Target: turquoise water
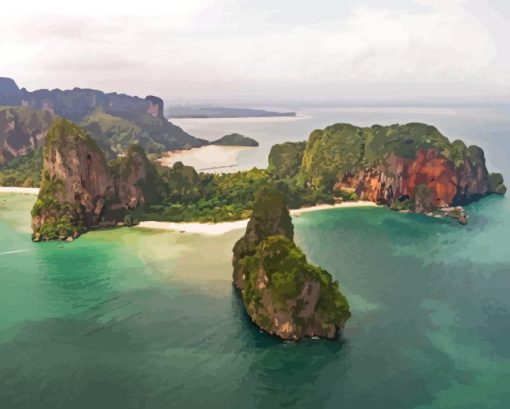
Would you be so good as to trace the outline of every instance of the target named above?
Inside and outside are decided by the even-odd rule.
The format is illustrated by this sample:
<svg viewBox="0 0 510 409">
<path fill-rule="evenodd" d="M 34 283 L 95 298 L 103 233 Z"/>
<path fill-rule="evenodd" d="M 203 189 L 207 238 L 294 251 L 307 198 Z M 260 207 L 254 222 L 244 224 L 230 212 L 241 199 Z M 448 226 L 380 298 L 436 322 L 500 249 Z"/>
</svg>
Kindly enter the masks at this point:
<svg viewBox="0 0 510 409">
<path fill-rule="evenodd" d="M 72 243 L 31 243 L 29 213 L 34 197 L 0 193 L 0 409 L 107 408 L 299 408 L 478 409 L 510 407 L 510 250 L 510 198 L 491 197 L 469 206 L 469 226 L 419 216 L 398 214 L 385 209 L 343 209 L 305 214 L 295 220 L 297 240 L 312 261 L 328 269 L 339 280 L 353 311 L 341 342 L 310 341 L 284 344 L 256 330 L 247 318 L 231 287 L 231 247 L 243 232 L 239 231 L 213 238 L 133 229 L 119 229 L 90 233 Z M 500 171 L 510 179 L 510 119 L 509 107 L 482 109 L 317 109 L 296 120 L 251 120 L 188 121 L 182 126 L 199 137 L 211 138 L 238 131 L 261 141 L 260 148 L 240 159 L 246 167 L 265 165 L 270 145 L 283 140 L 304 140 L 311 129 L 342 121 L 363 125 L 418 121 L 433 123 L 448 136 L 484 147 L 490 170 Z"/>
<path fill-rule="evenodd" d="M 398 214 L 385 209 L 342 209 L 306 214 L 295 220 L 298 242 L 313 261 L 328 269 L 340 281 L 353 309 L 342 342 L 314 341 L 283 343 L 257 331 L 246 318 L 230 284 L 230 248 L 241 232 L 212 239 L 131 229 L 119 229 L 88 234 L 73 243 L 30 243 L 28 211 L 33 198 L 19 195 L 0 195 L 0 407 L 5 408 L 243 408 L 502 408 L 510 406 L 510 296 L 510 254 L 508 247 L 510 227 L 510 200 L 492 196 L 469 207 L 471 218 L 469 226 L 419 216 Z"/>
</svg>

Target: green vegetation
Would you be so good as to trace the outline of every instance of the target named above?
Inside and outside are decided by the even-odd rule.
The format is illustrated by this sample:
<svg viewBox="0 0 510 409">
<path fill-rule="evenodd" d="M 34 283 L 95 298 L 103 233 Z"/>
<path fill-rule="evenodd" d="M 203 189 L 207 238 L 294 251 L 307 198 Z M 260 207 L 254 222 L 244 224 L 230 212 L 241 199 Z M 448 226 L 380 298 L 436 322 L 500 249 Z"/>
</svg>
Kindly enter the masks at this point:
<svg viewBox="0 0 510 409">
<path fill-rule="evenodd" d="M 40 171 L 42 162 L 39 150 L 39 146 L 44 133 L 51 122 L 52 118 L 49 113 L 24 107 L 0 107 L 0 185 L 29 187 L 38 186 L 41 180 Z"/>
<path fill-rule="evenodd" d="M 259 169 L 226 174 L 198 174 L 194 168 L 177 163 L 170 169 L 148 161 L 142 143 L 126 149 L 125 143 L 140 142 L 139 135 L 152 135 L 146 130 L 160 127 L 161 118 L 143 114 L 137 117 L 143 127 L 127 119 L 115 116 L 97 110 L 86 119 L 87 126 L 99 126 L 105 140 L 118 141 L 110 145 L 124 154 L 109 162 L 109 170 L 124 183 L 131 183 L 122 176 L 129 175 L 134 167 L 142 167 L 148 171 L 141 187 L 148 200 L 132 214 L 135 219 L 178 222 L 187 221 L 212 222 L 231 221 L 251 217 L 256 192 L 263 187 L 271 187 L 282 193 L 290 209 L 338 201 L 355 201 L 360 199 L 356 189 L 338 186 L 340 181 L 372 166 L 386 166 L 392 155 L 413 159 L 419 149 L 436 148 L 459 167 L 467 161 L 474 164 L 484 161 L 482 149 L 474 146 L 467 147 L 462 141 L 450 142 L 433 127 L 421 124 L 394 125 L 385 127 L 376 125 L 368 128 L 360 128 L 346 124 L 336 124 L 325 129 L 314 131 L 307 142 L 285 143 L 273 146 L 269 155 L 269 165 L 267 170 Z M 9 164 L 0 167 L 0 184 L 13 185 L 37 186 L 40 180 L 41 154 L 36 151 L 25 157 L 13 160 Z M 432 206 L 428 187 L 417 187 L 414 197 L 396 198 L 389 205 L 396 210 L 425 210 Z M 57 127 L 64 127 L 59 134 L 65 134 L 74 141 L 54 139 L 54 133 L 47 136 L 47 146 L 82 141 L 90 145 L 91 149 L 101 151 L 84 130 L 66 129 L 74 126 L 68 121 L 57 121 Z M 499 174 L 492 174 L 490 178 L 491 192 L 504 193 L 506 189 Z M 151 149 L 159 149 L 164 145 L 151 144 Z M 386 173 L 391 176 L 391 166 Z"/>
<path fill-rule="evenodd" d="M 104 112 L 100 109 L 98 109 L 82 120 L 80 125 L 90 133 L 105 152 L 112 152 L 116 154 L 122 154 L 130 145 L 139 145 L 149 152 L 162 152 L 167 150 L 165 145 L 152 138 L 148 129 L 143 129 L 142 125 L 121 117 L 112 115 Z M 109 154 L 109 158 L 115 155 Z"/>
<path fill-rule="evenodd" d="M 507 189 L 504 183 L 503 176 L 499 173 L 490 173 L 489 176 L 488 180 L 489 180 L 490 191 L 495 193 L 498 194 L 503 195 L 506 193 Z"/>
<path fill-rule="evenodd" d="M 328 325 L 340 322 L 350 315 L 348 302 L 338 288 L 338 282 L 332 280 L 331 276 L 327 271 L 308 263 L 306 257 L 293 241 L 283 236 L 278 235 L 266 237 L 257 247 L 254 255 L 245 257 L 242 261 L 243 271 L 246 276 L 246 286 L 243 293 L 243 299 L 247 305 L 253 303 L 258 305 L 261 301 L 261 292 L 257 285 L 258 271 L 263 270 L 268 282 L 266 289 L 270 292 L 273 303 L 279 310 L 291 310 L 294 320 L 299 320 L 299 314 L 303 308 L 302 304 L 296 308 L 289 302 L 299 297 L 306 282 L 319 282 L 321 290 L 320 296 L 314 311 L 323 318 L 323 324 Z"/>
<path fill-rule="evenodd" d="M 139 146 L 132 146 L 127 149 L 126 154 L 108 163 L 108 167 L 113 175 L 118 178 L 119 183 L 126 184 L 133 183 L 129 179 L 132 174 L 144 175 L 143 179 L 134 183 L 141 188 L 144 197 L 148 204 L 153 203 L 159 203 L 164 198 L 166 194 L 161 177 L 157 171 L 155 164 L 148 159 L 143 148 Z"/>
<path fill-rule="evenodd" d="M 179 222 L 184 221 L 215 222 L 230 221 L 248 218 L 252 213 L 255 194 L 261 187 L 273 187 L 284 195 L 287 203 L 293 208 L 326 203 L 330 204 L 334 202 L 334 195 L 316 192 L 298 185 L 295 179 L 280 179 L 273 176 L 268 171 L 255 168 L 251 170 L 233 173 L 221 174 L 215 174 L 197 173 L 194 168 L 178 162 L 171 168 L 158 168 L 161 195 L 162 199 L 155 204 L 147 207 L 144 214 L 139 215 L 144 220 L 169 221 Z"/>
<path fill-rule="evenodd" d="M 415 205 L 413 201 L 408 198 L 403 198 L 401 199 L 396 201 L 391 204 L 391 209 L 397 211 L 402 211 L 411 210 L 413 209 Z"/>
<path fill-rule="evenodd" d="M 64 184 L 62 180 L 52 177 L 46 172 L 45 173 L 41 184 L 39 196 L 32 210 L 32 217 L 39 220 L 40 228 L 34 232 L 33 237 L 34 241 L 45 240 L 52 240 L 70 237 L 76 237 L 83 229 L 84 224 L 83 220 L 79 219 L 79 213 L 69 203 L 63 203 L 59 200 L 59 196 L 62 192 L 64 188 Z"/>
<path fill-rule="evenodd" d="M 456 167 L 458 167 L 462 165 L 468 155 L 468 149 L 464 142 L 460 140 L 455 140 L 451 145 L 445 148 L 444 152 L 446 157 L 453 161 Z"/>
<path fill-rule="evenodd" d="M 309 186 L 314 190 L 325 192 L 331 192 L 335 183 L 342 180 L 345 176 L 354 174 L 359 171 L 373 166 L 384 165 L 390 155 L 411 159 L 415 158 L 417 152 L 421 149 L 435 148 L 459 165 L 464 154 L 465 146 L 460 142 L 451 143 L 434 127 L 417 123 L 402 125 L 383 126 L 375 125 L 369 128 L 361 128 L 348 124 L 337 124 L 322 130 L 315 130 L 311 135 L 307 143 L 302 162 L 302 166 L 299 177 L 301 182 Z"/>
<path fill-rule="evenodd" d="M 0 186 L 40 187 L 41 179 L 42 157 L 42 149 L 37 149 L 24 156 L 21 156 L 13 159 L 7 163 L 0 166 Z"/>
<path fill-rule="evenodd" d="M 293 241 L 294 230 L 283 193 L 270 188 L 265 187 L 256 192 L 253 212 L 244 235 L 235 245 L 233 251 L 234 283 L 241 291 L 241 295 L 248 312 L 254 321 L 265 330 L 287 338 L 301 337 L 316 334 L 332 338 L 336 336 L 337 331 L 350 316 L 348 302 L 339 290 L 338 285 L 327 271 L 308 263 L 306 257 Z M 275 321 L 275 317 L 291 324 L 292 334 L 281 330 Z"/>
<path fill-rule="evenodd" d="M 127 214 L 124 218 L 123 223 L 125 226 L 130 227 L 137 225 L 140 222 L 138 218 L 132 214 Z"/>
<path fill-rule="evenodd" d="M 165 197 L 158 205 L 149 206 L 142 218 L 146 220 L 177 221 L 187 221 L 216 222 L 242 219 L 250 216 L 255 193 L 260 187 L 269 184 L 268 172 L 258 169 L 254 169 L 250 171 L 227 174 L 198 174 L 195 169 L 178 162 L 171 169 L 159 168 L 160 175 Z"/>
<path fill-rule="evenodd" d="M 255 140 L 251 138 L 245 136 L 238 133 L 234 133 L 232 134 L 226 135 L 219 139 L 211 142 L 210 145 L 231 146 L 239 146 L 256 147 L 260 144 Z"/>
<path fill-rule="evenodd" d="M 61 118 L 57 118 L 52 123 L 47 133 L 43 151 L 43 157 L 47 159 L 51 156 L 51 152 L 54 147 L 64 150 L 64 148 L 76 146 L 80 143 L 85 144 L 89 149 L 98 153 L 104 155 L 99 147 L 85 130 L 81 128 L 72 122 Z"/>
<path fill-rule="evenodd" d="M 273 145 L 270 151 L 268 160 L 269 164 L 268 168 L 268 172 L 278 178 L 282 178 L 282 179 L 295 177 L 298 173 L 301 167 L 303 156 L 306 146 L 306 142 L 285 142 L 287 143 Z"/>
</svg>

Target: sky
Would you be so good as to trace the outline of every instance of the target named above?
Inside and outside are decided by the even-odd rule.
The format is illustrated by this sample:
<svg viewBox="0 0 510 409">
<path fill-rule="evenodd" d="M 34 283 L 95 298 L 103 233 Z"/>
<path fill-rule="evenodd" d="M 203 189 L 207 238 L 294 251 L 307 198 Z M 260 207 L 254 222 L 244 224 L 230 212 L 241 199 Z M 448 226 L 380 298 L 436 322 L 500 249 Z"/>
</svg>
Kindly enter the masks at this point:
<svg viewBox="0 0 510 409">
<path fill-rule="evenodd" d="M 0 27 L 0 75 L 14 78 L 19 86 L 27 89 L 88 87 L 143 96 L 153 94 L 175 101 L 291 101 L 420 100 L 510 99 L 510 3 L 506 0 L 245 0 L 133 0 L 115 1 L 23 0 L 2 3 L 2 23 Z"/>
</svg>

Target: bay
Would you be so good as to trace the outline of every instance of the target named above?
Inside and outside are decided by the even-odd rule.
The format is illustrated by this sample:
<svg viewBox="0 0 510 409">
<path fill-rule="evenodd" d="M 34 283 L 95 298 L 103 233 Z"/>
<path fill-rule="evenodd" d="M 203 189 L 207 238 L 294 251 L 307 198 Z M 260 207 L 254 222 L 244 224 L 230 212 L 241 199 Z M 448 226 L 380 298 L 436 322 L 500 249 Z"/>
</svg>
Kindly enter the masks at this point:
<svg viewBox="0 0 510 409">
<path fill-rule="evenodd" d="M 0 408 L 230 408 L 341 408 L 501 408 L 510 405 L 510 299 L 507 292 L 510 285 L 510 199 L 492 196 L 469 206 L 470 224 L 464 227 L 454 222 L 392 212 L 383 208 L 338 209 L 305 214 L 295 219 L 296 239 L 311 261 L 329 270 L 338 281 L 351 304 L 352 315 L 340 342 L 309 340 L 299 343 L 283 343 L 258 331 L 249 321 L 231 285 L 231 248 L 243 231 L 234 231 L 216 238 L 132 228 L 92 232 L 71 243 L 32 243 L 30 239 L 30 210 L 35 197 L 21 194 L 0 194 Z M 508 122 L 503 111 L 463 112 L 460 117 L 437 109 L 429 119 L 448 135 L 480 144 L 486 151 L 490 168 L 510 174 L 505 158 L 508 151 Z M 338 110 L 330 114 L 338 120 L 330 121 L 326 110 L 319 121 L 370 123 L 389 121 L 427 120 L 422 113 L 351 112 L 340 117 Z M 286 121 L 290 129 L 269 120 L 267 135 L 258 126 L 259 138 L 267 141 L 304 138 L 303 122 Z"/>
</svg>

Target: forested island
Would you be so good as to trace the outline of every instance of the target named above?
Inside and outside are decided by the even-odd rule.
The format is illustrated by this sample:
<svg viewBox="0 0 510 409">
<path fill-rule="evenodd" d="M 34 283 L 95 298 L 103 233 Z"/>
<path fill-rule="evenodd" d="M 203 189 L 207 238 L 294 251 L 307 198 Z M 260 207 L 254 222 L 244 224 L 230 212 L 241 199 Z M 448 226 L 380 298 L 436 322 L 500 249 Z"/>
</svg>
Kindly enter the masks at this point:
<svg viewBox="0 0 510 409">
<path fill-rule="evenodd" d="M 245 136 L 238 133 L 233 133 L 224 136 L 221 138 L 210 142 L 211 145 L 228 146 L 237 146 L 256 147 L 260 144 L 255 140 L 251 138 Z"/>
</svg>

